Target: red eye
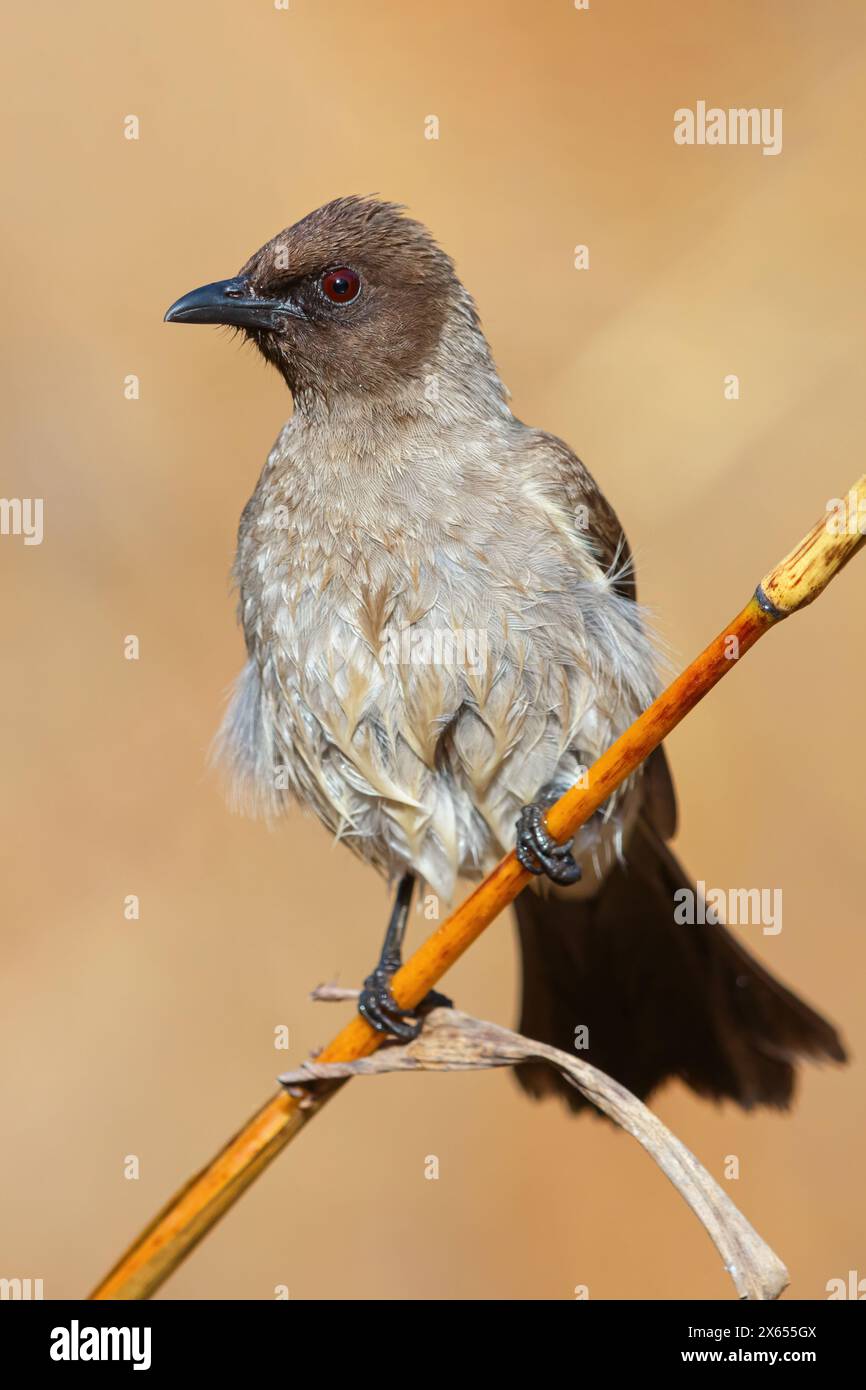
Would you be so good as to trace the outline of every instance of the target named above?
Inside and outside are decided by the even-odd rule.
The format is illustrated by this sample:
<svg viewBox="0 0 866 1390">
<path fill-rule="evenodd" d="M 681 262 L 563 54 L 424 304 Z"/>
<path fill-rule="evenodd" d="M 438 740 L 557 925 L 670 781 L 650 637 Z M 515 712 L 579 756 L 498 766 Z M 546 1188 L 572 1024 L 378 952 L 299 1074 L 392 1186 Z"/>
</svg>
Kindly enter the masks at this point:
<svg viewBox="0 0 866 1390">
<path fill-rule="evenodd" d="M 332 302 L 338 304 L 346 304 L 355 299 L 360 289 L 360 278 L 356 272 L 346 267 L 341 267 L 331 271 L 324 275 L 321 281 L 321 288 L 326 297 Z"/>
</svg>

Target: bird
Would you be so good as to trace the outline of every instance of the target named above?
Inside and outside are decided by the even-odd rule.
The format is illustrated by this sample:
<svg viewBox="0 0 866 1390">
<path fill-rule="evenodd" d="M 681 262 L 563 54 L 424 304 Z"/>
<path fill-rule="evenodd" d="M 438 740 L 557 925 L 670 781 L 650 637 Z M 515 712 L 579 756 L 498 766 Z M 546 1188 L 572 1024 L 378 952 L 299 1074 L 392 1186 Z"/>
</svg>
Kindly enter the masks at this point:
<svg viewBox="0 0 866 1390">
<path fill-rule="evenodd" d="M 723 924 L 684 925 L 675 920 L 674 901 L 693 882 L 669 849 L 678 814 L 666 753 L 660 747 L 565 845 L 548 835 L 544 812 L 653 701 L 661 685 L 662 649 L 637 595 L 631 551 L 613 507 L 581 460 L 564 441 L 516 418 L 475 307 L 449 256 L 401 204 L 354 195 L 336 198 L 275 235 L 235 275 L 184 294 L 164 314 L 167 322 L 227 325 L 246 337 L 283 378 L 294 404 L 241 516 L 234 572 L 247 655 L 215 743 L 238 807 L 272 819 L 299 804 L 387 880 L 395 893 L 381 952 L 359 995 L 359 1011 L 376 1029 L 402 1041 L 417 1035 L 423 1012 L 401 1010 L 391 993 L 415 888 L 449 904 L 460 881 L 478 880 L 512 847 L 533 878 L 515 901 L 522 979 L 519 1030 L 530 1037 L 581 1055 L 643 1099 L 674 1078 L 708 1099 L 784 1109 L 792 1102 L 800 1059 L 847 1060 L 837 1029 L 767 971 Z M 516 1067 L 518 1083 L 534 1098 L 557 1095 L 576 1111 L 587 1103 L 558 1071 L 539 1062 Z"/>
</svg>

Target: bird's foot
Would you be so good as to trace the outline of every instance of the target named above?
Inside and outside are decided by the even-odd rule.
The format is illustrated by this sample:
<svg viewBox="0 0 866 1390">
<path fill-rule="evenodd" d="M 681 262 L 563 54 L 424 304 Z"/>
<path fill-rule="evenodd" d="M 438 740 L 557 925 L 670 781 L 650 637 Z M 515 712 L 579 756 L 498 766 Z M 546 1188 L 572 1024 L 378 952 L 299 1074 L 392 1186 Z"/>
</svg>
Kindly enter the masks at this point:
<svg viewBox="0 0 866 1390">
<path fill-rule="evenodd" d="M 581 867 L 572 854 L 573 838 L 561 845 L 549 834 L 544 825 L 544 814 L 550 802 L 539 801 L 523 807 L 516 823 L 517 835 L 515 850 L 518 860 L 525 869 L 537 876 L 544 874 L 555 883 L 566 885 L 576 883 L 581 877 Z"/>
<path fill-rule="evenodd" d="M 424 997 L 417 1007 L 417 1012 L 423 1015 L 438 1007 L 453 1008 L 455 1003 L 451 998 L 432 988 Z"/>
<path fill-rule="evenodd" d="M 429 991 L 419 1005 L 410 1009 L 405 1009 L 398 1005 L 391 990 L 391 980 L 402 962 L 382 960 L 366 979 L 358 1000 L 358 1010 L 362 1017 L 378 1031 L 395 1037 L 407 1043 L 417 1037 L 422 1027 L 424 1015 L 433 1007 L 452 1007 L 452 1000 L 434 990 Z"/>
</svg>

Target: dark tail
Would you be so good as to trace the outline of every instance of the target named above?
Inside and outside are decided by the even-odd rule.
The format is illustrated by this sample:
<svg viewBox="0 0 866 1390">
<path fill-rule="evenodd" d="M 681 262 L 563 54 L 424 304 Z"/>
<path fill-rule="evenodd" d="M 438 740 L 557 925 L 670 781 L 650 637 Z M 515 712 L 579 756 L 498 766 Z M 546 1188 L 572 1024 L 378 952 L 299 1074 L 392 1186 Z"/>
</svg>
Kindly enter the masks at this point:
<svg viewBox="0 0 866 1390">
<path fill-rule="evenodd" d="M 794 1093 L 796 1060 L 806 1057 L 844 1062 L 847 1056 L 836 1029 L 771 976 L 722 926 L 677 925 L 674 920 L 674 893 L 690 882 L 657 833 L 642 820 L 635 828 L 627 850 L 627 863 L 614 867 L 596 897 L 581 901 L 523 892 L 516 901 L 523 966 L 523 996 L 519 1032 L 575 1054 L 575 1031 L 581 1024 L 588 1028 L 588 1048 L 577 1053 L 644 1099 L 667 1078 L 678 1077 L 700 1095 L 716 1099 L 731 1098 L 746 1109 L 760 1104 L 786 1109 Z M 517 1067 L 518 1082 L 535 1097 L 559 1092 L 575 1110 L 588 1104 L 557 1070 L 539 1062 Z"/>
</svg>

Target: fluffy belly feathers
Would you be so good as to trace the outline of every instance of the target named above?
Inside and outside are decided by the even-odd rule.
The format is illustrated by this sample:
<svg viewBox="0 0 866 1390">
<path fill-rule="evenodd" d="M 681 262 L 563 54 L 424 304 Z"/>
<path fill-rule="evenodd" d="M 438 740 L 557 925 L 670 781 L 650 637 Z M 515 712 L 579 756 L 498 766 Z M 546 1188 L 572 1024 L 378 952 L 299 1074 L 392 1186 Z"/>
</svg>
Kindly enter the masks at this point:
<svg viewBox="0 0 866 1390">
<path fill-rule="evenodd" d="M 254 595 L 255 626 L 247 633 L 251 654 L 224 722 L 221 740 L 245 803 L 275 815 L 293 798 L 312 809 L 335 835 L 390 877 L 411 868 L 448 902 L 458 876 L 476 877 L 512 846 L 518 811 L 550 783 L 564 789 L 635 716 L 649 690 L 634 690 L 616 650 L 633 644 L 635 606 L 596 586 L 591 605 L 575 597 L 573 624 L 565 627 L 553 617 L 554 595 L 535 595 L 448 572 L 416 569 L 386 583 L 324 567 L 274 576 Z M 599 856 L 615 852 L 619 816 L 611 806 L 606 822 L 597 821 L 583 833 L 577 851 L 597 873 Z M 611 651 L 591 650 L 593 624 L 606 634 Z"/>
</svg>

